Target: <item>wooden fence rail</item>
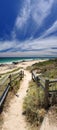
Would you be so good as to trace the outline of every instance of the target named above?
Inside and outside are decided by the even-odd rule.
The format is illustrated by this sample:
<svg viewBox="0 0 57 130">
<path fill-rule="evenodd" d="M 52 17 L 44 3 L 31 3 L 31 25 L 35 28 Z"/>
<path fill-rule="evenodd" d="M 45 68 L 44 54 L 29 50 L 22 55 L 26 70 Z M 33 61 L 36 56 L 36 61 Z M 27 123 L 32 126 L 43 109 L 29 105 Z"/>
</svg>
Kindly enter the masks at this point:
<svg viewBox="0 0 57 130">
<path fill-rule="evenodd" d="M 24 76 L 24 72 L 23 71 L 19 71 L 21 72 L 15 74 L 18 75 L 14 77 L 14 74 L 12 75 L 7 76 L 4 80 L 2 84 L 3 86 L 6 80 L 8 80 L 9 77 L 9 81 L 5 89 L 2 94 L 1 96 L 0 94 L 0 109 L 2 105 L 5 100 L 6 97 L 8 93 L 12 83 L 13 82 L 16 80 L 17 80 L 17 77 L 20 81 Z"/>
<path fill-rule="evenodd" d="M 10 88 L 10 85 L 8 84 L 1 97 L 0 98 L 0 107 L 1 107 L 5 99 Z"/>
<path fill-rule="evenodd" d="M 34 72 L 32 72 L 32 78 L 36 83 L 38 86 L 41 86 L 44 92 L 44 96 L 45 104 L 46 109 L 49 105 L 49 94 L 51 94 L 56 93 L 56 97 L 57 95 L 57 88 L 56 86 L 55 90 L 49 90 L 50 86 L 51 88 L 53 83 L 57 83 L 57 79 L 52 79 L 52 80 L 45 78 L 45 80 L 42 76 L 41 78 L 41 74 L 37 74 Z M 54 89 L 54 86 L 53 87 Z"/>
</svg>

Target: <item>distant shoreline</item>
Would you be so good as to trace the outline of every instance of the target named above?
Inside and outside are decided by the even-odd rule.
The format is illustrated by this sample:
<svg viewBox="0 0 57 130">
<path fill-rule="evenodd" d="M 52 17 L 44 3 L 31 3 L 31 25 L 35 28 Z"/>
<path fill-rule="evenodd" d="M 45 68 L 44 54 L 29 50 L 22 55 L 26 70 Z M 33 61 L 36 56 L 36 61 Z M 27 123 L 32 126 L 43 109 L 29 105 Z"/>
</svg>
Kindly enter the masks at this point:
<svg viewBox="0 0 57 130">
<path fill-rule="evenodd" d="M 44 58 L 32 57 L 27 57 L 29 58 L 25 57 L 21 58 L 20 56 L 20 58 L 16 57 L 1 57 L 0 60 L 0 65 L 10 64 L 19 63 L 31 61 L 36 60 L 45 60 L 50 58 Z"/>
<path fill-rule="evenodd" d="M 14 70 L 15 69 L 19 69 L 17 68 L 22 69 L 20 68 L 26 69 L 27 67 L 32 65 L 36 63 L 42 62 L 48 60 L 50 60 L 52 58 L 41 58 L 43 59 L 39 58 L 36 58 L 32 59 L 34 58 L 26 59 L 24 57 L 24 59 L 17 61 L 19 60 L 15 60 L 11 62 L 5 62 L 7 63 L 3 62 L 5 63 L 0 63 L 0 74 L 6 73 Z M 52 60 L 53 59 L 54 59 L 53 57 Z M 12 59 L 12 58 L 11 57 L 11 59 Z"/>
<path fill-rule="evenodd" d="M 53 59 L 57 57 L 0 57 L 0 65 L 5 64 L 10 64 L 17 63 L 18 61 L 18 63 L 31 61 L 36 60 L 40 60 Z"/>
<path fill-rule="evenodd" d="M 36 63 L 42 62 L 48 60 L 46 59 L 40 59 L 36 60 L 35 58 L 35 60 L 33 59 L 31 60 L 26 60 L 28 61 L 23 60 L 23 61 L 16 63 L 18 64 L 13 63 L 9 64 L 0 64 L 0 74 L 6 73 L 14 70 L 15 69 L 21 68 L 26 69 L 27 67 L 32 65 Z"/>
</svg>

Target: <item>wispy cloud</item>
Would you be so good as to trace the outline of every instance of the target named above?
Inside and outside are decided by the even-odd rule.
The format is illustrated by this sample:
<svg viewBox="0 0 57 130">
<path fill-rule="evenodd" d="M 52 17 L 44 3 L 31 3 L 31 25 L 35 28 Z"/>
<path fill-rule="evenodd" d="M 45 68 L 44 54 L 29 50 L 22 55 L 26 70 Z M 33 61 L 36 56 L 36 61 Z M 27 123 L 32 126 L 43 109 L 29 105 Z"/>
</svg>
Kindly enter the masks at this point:
<svg viewBox="0 0 57 130">
<path fill-rule="evenodd" d="M 49 14 L 54 1 L 55 0 L 48 0 L 50 1 L 46 0 L 39 0 L 41 1 L 37 0 L 36 1 L 34 0 L 34 4 L 33 2 L 31 6 L 32 10 L 31 8 L 31 14 L 34 21 L 40 26 L 43 22 L 43 21 L 48 15 Z"/>
<path fill-rule="evenodd" d="M 15 40 L 14 42 L 12 41 L 0 41 L 0 52 L 7 49 L 14 48 L 12 47 L 16 45 Z"/>
<path fill-rule="evenodd" d="M 30 0 L 26 0 L 28 1 L 25 0 L 24 4 L 23 2 L 23 6 L 16 19 L 15 26 L 17 30 L 23 27 L 26 23 L 30 15 Z"/>
<path fill-rule="evenodd" d="M 55 33 L 57 30 L 57 20 L 56 20 L 51 27 L 44 32 L 42 36 L 41 35 L 39 39 L 44 38 L 51 34 L 51 33 Z"/>
<path fill-rule="evenodd" d="M 36 23 L 38 27 L 42 24 L 44 20 L 49 14 L 53 4 L 54 0 L 42 0 L 38 1 L 40 0 L 36 0 L 30 1 L 32 0 L 25 0 L 25 1 L 21 10 L 21 12 L 19 12 L 18 16 L 17 16 L 15 24 L 15 27 L 18 31 L 18 29 L 22 29 L 28 21 L 29 18 L 32 18 L 35 23 L 35 25 Z"/>
<path fill-rule="evenodd" d="M 50 14 L 51 10 L 51 9 L 53 5 L 54 0 L 24 0 L 21 10 L 18 14 L 15 22 L 14 28 L 12 32 L 12 39 L 14 40 L 8 41 L 0 41 L 0 56 L 8 55 L 9 56 L 23 56 L 27 55 L 25 56 L 31 55 L 29 56 L 34 55 L 40 56 L 43 55 L 49 55 L 53 56 L 52 55 L 56 56 L 57 52 L 57 39 L 55 35 L 54 37 L 52 36 L 48 38 L 46 37 L 52 33 L 56 32 L 57 30 L 57 20 L 53 23 L 49 29 L 45 30 L 46 31 L 42 34 L 41 35 L 38 39 L 34 39 L 33 34 L 34 36 L 34 34 L 38 29 L 39 27 L 43 25 L 46 17 Z M 27 32 L 26 28 L 27 26 L 30 27 L 29 29 L 31 28 L 29 24 L 29 21 L 32 20 L 32 25 L 34 21 L 34 25 L 36 25 L 36 29 L 32 31 L 32 37 L 30 38 L 27 39 L 29 40 L 26 40 L 22 42 L 21 42 L 18 40 L 16 38 L 17 33 L 16 32 L 20 31 L 20 33 L 23 29 L 23 26 Z"/>
<path fill-rule="evenodd" d="M 23 49 L 26 49 L 28 51 L 29 50 L 33 50 L 31 51 L 39 49 L 37 50 L 41 50 L 40 49 L 44 50 L 48 50 L 54 48 L 54 47 L 57 48 L 57 38 L 52 37 L 54 38 L 51 38 L 47 39 L 49 38 L 43 39 L 39 39 L 41 40 L 37 39 L 30 41 L 24 43 Z"/>
<path fill-rule="evenodd" d="M 21 43 L 18 41 L 9 41 L 11 42 L 8 41 L 0 43 L 1 45 L 0 52 L 0 56 L 5 54 L 6 51 L 6 54 L 10 53 L 9 54 L 11 57 L 11 53 L 13 57 L 14 55 L 19 56 L 16 54 L 20 54 L 20 57 L 22 55 L 23 56 L 34 55 L 34 54 L 38 56 L 39 54 L 39 56 L 43 55 L 41 56 L 47 55 L 56 56 L 57 52 L 57 49 L 54 48 L 57 48 L 57 38 L 48 38 L 50 39 L 45 39 L 37 40 L 39 39 L 24 41 L 26 42 L 21 42 Z M 1 52 L 2 49 L 2 52 L 5 52 L 3 53 L 1 53 Z"/>
</svg>

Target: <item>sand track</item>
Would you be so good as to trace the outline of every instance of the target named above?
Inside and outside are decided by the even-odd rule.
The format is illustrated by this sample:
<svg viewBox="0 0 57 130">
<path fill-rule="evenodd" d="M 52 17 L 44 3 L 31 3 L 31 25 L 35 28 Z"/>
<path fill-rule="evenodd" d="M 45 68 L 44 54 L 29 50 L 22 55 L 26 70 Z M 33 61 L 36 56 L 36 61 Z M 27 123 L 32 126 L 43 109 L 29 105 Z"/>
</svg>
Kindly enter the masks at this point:
<svg viewBox="0 0 57 130">
<path fill-rule="evenodd" d="M 22 114 L 23 110 L 22 112 L 22 108 L 25 95 L 26 97 L 26 92 L 28 88 L 29 82 L 31 79 L 31 74 L 27 71 L 25 71 L 25 75 L 23 80 L 20 86 L 20 88 L 17 94 L 19 96 L 16 96 L 12 99 L 10 103 L 10 107 L 8 108 L 7 112 L 4 113 L 4 123 L 2 127 L 2 130 L 28 130 L 28 127 L 26 123 L 25 118 Z M 57 130 L 57 124 L 55 121 L 55 118 L 53 112 L 50 110 L 49 114 L 47 114 L 43 121 L 41 126 L 40 129 L 41 130 Z M 57 120 L 57 115 L 56 117 L 56 122 Z M 52 120 L 53 118 L 53 122 Z M 55 124 L 53 123 L 55 122 Z"/>
<path fill-rule="evenodd" d="M 16 96 L 11 100 L 9 109 L 8 110 L 5 114 L 4 112 L 4 122 L 2 130 L 27 130 L 26 121 L 25 123 L 25 118 L 22 114 L 22 108 L 24 97 L 26 96 L 26 92 L 28 88 L 29 81 L 31 80 L 31 74 L 29 72 L 25 71 L 25 75 L 20 87 L 20 88 L 17 94 L 20 95 L 18 97 Z"/>
<path fill-rule="evenodd" d="M 42 123 L 40 130 L 57 130 L 57 122 L 55 122 L 53 122 L 51 117 L 47 114 Z M 55 118 L 53 120 L 55 121 Z M 51 114 L 52 116 L 52 113 Z M 54 115 L 53 116 L 54 118 Z M 56 120 L 57 121 L 57 118 Z M 50 122 L 50 120 L 51 120 L 51 121 Z"/>
</svg>

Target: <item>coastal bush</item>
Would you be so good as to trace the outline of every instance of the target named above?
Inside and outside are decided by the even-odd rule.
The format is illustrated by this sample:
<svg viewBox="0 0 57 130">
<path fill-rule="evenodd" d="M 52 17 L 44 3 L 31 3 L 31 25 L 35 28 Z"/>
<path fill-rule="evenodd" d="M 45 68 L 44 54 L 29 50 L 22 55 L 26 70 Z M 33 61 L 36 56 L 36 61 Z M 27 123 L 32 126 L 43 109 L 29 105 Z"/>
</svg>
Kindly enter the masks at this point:
<svg viewBox="0 0 57 130">
<path fill-rule="evenodd" d="M 26 97 L 24 98 L 23 109 L 23 114 L 27 115 L 26 116 L 27 121 L 36 126 L 37 127 L 43 120 L 44 116 L 46 112 L 44 108 L 44 94 L 42 90 L 38 87 L 37 86 L 35 82 L 31 81 L 29 84 L 29 89 L 28 89 Z M 40 90 L 40 94 L 39 96 L 39 92 Z"/>
<path fill-rule="evenodd" d="M 16 93 L 20 87 L 20 81 L 16 81 L 16 79 L 12 84 L 10 88 L 10 92 L 11 90 L 15 95 Z"/>
<path fill-rule="evenodd" d="M 42 73 L 43 75 L 43 77 L 53 78 L 57 78 L 57 58 L 55 59 L 51 59 L 46 61 L 33 64 L 30 68 L 28 65 L 27 69 L 31 71 L 36 70 L 37 70 L 38 73 Z"/>
<path fill-rule="evenodd" d="M 23 114 L 27 115 L 26 116 L 26 120 L 31 123 L 31 126 L 33 126 L 32 130 L 33 130 L 37 129 L 36 130 L 39 128 L 35 128 L 38 126 L 39 126 L 39 125 L 42 121 L 44 117 L 46 112 L 44 108 L 45 108 L 45 104 L 44 100 L 45 102 L 44 97 L 44 93 L 41 87 L 37 86 L 35 82 L 31 81 L 29 84 L 29 88 L 27 92 L 27 94 L 24 100 L 23 109 Z M 31 67 L 29 66 L 26 68 L 30 71 L 35 70 L 37 70 L 37 73 L 42 73 L 42 75 L 44 78 L 45 79 L 46 77 L 50 79 L 57 78 L 57 59 L 50 59 L 52 60 L 48 60 L 43 62 L 33 64 Z M 51 87 L 48 89 L 50 90 L 54 89 L 54 91 L 56 87 L 57 89 L 57 84 L 53 83 Z"/>
</svg>

